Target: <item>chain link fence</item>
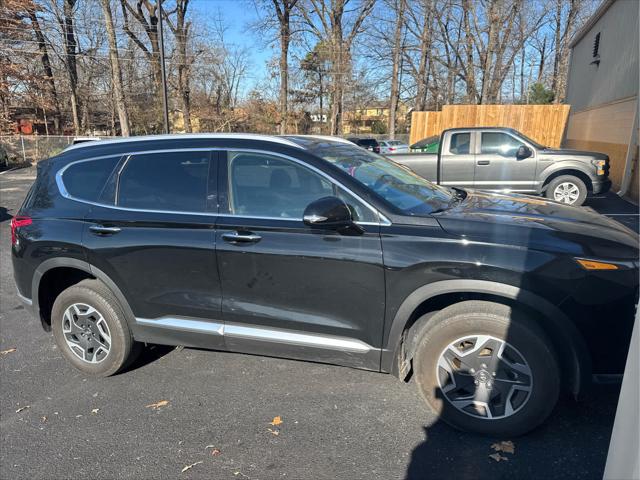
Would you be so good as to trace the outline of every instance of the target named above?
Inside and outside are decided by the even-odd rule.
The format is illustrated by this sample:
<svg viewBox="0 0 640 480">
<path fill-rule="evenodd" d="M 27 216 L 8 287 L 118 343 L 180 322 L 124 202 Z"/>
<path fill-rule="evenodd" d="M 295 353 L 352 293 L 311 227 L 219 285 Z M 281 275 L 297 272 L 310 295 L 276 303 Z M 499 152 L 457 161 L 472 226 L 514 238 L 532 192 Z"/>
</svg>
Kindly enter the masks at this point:
<svg viewBox="0 0 640 480">
<path fill-rule="evenodd" d="M 73 142 L 74 136 L 13 135 L 7 136 L 0 136 L 0 169 L 6 169 L 26 164 L 32 164 L 57 154 Z"/>
</svg>

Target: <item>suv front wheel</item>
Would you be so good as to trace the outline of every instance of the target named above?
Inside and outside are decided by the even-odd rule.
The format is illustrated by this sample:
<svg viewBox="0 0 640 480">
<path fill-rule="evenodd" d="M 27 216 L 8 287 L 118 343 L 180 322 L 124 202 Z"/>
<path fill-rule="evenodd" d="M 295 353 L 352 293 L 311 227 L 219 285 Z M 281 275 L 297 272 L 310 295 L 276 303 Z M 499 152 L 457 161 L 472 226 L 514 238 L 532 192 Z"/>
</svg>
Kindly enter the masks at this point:
<svg viewBox="0 0 640 480">
<path fill-rule="evenodd" d="M 140 345 L 134 342 L 121 307 L 111 291 L 98 280 L 87 279 L 64 290 L 55 300 L 51 317 L 53 334 L 58 347 L 66 358 L 77 368 L 87 374 L 100 377 L 113 375 L 133 361 L 140 350 Z"/>
<path fill-rule="evenodd" d="M 544 332 L 528 317 L 506 305 L 483 301 L 465 301 L 443 309 L 430 318 L 418 341 L 413 365 L 419 389 L 429 406 L 440 415 L 441 419 L 459 429 L 495 436 L 514 436 L 526 433 L 544 421 L 555 406 L 559 394 L 560 378 L 556 357 Z"/>
</svg>

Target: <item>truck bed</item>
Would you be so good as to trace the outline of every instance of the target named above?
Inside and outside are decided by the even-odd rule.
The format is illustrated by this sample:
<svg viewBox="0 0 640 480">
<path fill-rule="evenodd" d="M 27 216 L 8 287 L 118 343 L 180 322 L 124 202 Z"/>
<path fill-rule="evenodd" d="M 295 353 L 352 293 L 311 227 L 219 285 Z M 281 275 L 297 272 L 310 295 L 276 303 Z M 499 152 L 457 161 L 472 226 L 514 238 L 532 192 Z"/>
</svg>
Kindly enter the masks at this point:
<svg viewBox="0 0 640 480">
<path fill-rule="evenodd" d="M 438 154 L 432 153 L 400 153 L 398 154 L 390 154 L 386 155 L 389 159 L 406 166 L 422 177 L 430 181 L 437 182 Z"/>
</svg>

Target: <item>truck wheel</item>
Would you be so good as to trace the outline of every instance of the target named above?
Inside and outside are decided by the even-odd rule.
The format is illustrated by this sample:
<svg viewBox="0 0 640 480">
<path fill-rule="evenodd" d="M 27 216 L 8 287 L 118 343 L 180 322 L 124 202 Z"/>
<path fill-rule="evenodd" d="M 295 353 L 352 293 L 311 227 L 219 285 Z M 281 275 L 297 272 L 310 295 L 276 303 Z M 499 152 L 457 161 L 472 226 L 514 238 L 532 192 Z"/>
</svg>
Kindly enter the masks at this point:
<svg viewBox="0 0 640 480">
<path fill-rule="evenodd" d="M 560 378 L 556 357 L 543 331 L 527 317 L 507 306 L 487 301 L 465 301 L 446 308 L 432 316 L 418 341 L 413 363 L 417 384 L 428 405 L 447 423 L 459 429 L 494 436 L 517 436 L 532 430 L 546 419 L 554 408 L 559 394 Z"/>
<path fill-rule="evenodd" d="M 580 179 L 574 176 L 568 175 L 564 175 L 553 179 L 546 188 L 546 197 L 559 202 L 575 206 L 579 206 L 583 204 L 587 195 L 587 188 L 584 182 Z"/>
<path fill-rule="evenodd" d="M 134 360 L 140 350 L 140 345 L 134 341 L 121 307 L 111 291 L 98 280 L 88 279 L 66 289 L 56 298 L 52 310 L 52 328 L 56 344 L 68 361 L 75 367 L 88 375 L 102 377 L 113 375 Z"/>
</svg>

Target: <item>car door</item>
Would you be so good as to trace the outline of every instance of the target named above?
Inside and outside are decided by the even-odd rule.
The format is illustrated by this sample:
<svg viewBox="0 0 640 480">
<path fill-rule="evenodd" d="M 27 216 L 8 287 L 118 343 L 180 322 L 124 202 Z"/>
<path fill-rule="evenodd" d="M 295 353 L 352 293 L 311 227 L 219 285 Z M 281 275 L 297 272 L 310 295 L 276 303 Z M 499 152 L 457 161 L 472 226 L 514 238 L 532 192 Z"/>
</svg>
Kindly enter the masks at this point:
<svg viewBox="0 0 640 480">
<path fill-rule="evenodd" d="M 442 147 L 440 154 L 440 173 L 439 184 L 447 186 L 454 186 L 464 188 L 473 188 L 475 166 L 474 143 L 474 132 L 470 131 L 457 131 L 449 134 L 449 138 Z"/>
<path fill-rule="evenodd" d="M 235 150 L 227 152 L 226 162 L 222 162 L 218 187 L 220 194 L 220 215 L 216 233 L 216 250 L 223 291 L 222 312 L 225 325 L 225 345 L 230 350 L 326 362 L 378 370 L 384 314 L 384 274 L 377 212 L 331 181 L 327 176 L 296 159 L 267 152 Z M 342 232 L 305 225 L 302 220 L 304 210 L 313 200 L 332 195 L 341 196 L 348 204 L 364 232 Z"/>
<path fill-rule="evenodd" d="M 183 343 L 210 348 L 222 347 L 221 292 L 214 245 L 215 214 L 217 209 L 216 186 L 217 152 L 195 149 L 130 154 L 124 158 L 109 181 L 99 201 L 92 208 L 86 218 L 83 239 L 89 262 L 110 277 L 124 294 L 136 318 L 134 328 L 137 339 L 158 343 Z"/>
<path fill-rule="evenodd" d="M 537 187 L 536 176 L 537 160 L 534 149 L 530 148 L 523 141 L 508 133 L 497 131 L 485 131 L 480 133 L 479 145 L 476 160 L 474 187 L 480 189 L 521 192 L 529 192 L 536 191 Z M 533 154 L 525 158 L 518 158 L 517 153 L 520 146 L 527 146 Z"/>
</svg>

